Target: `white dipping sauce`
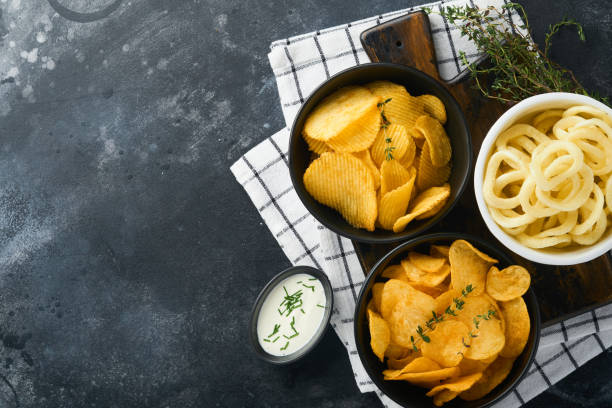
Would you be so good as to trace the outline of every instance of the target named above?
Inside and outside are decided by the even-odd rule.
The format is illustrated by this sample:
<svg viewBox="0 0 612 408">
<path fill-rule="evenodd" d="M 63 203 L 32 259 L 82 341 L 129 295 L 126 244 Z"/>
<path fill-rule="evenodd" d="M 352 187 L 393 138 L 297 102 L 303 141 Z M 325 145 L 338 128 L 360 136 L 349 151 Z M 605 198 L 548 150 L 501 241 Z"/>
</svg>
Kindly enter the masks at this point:
<svg viewBox="0 0 612 408">
<path fill-rule="evenodd" d="M 319 328 L 323 319 L 327 302 L 324 289 L 320 281 L 309 274 L 302 273 L 290 276 L 279 283 L 269 292 L 261 307 L 257 323 L 257 334 L 259 343 L 265 352 L 275 356 L 283 356 L 291 354 L 307 345 Z"/>
</svg>

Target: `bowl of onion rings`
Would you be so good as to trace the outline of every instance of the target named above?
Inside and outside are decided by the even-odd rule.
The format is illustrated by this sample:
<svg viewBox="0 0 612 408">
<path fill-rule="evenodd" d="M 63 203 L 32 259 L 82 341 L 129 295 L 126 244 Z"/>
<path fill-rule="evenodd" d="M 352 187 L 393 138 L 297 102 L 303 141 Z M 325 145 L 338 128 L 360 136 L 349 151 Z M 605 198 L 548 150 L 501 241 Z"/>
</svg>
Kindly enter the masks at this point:
<svg viewBox="0 0 612 408">
<path fill-rule="evenodd" d="M 492 126 L 482 144 L 476 163 L 474 175 L 475 194 L 479 210 L 489 230 L 506 247 L 522 257 L 538 263 L 553 265 L 570 265 L 587 262 L 612 249 L 612 108 L 588 96 L 568 93 L 548 93 L 527 98 L 506 111 Z"/>
</svg>

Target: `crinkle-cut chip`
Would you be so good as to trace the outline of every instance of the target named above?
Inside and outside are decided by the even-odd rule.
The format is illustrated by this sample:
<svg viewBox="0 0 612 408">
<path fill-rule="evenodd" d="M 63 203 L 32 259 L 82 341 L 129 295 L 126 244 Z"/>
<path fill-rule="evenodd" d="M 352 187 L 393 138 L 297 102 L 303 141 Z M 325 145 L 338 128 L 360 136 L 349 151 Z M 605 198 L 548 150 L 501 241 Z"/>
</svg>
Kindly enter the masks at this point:
<svg viewBox="0 0 612 408">
<path fill-rule="evenodd" d="M 427 388 L 431 388 L 433 384 L 437 385 L 441 381 L 456 377 L 460 375 L 460 371 L 458 367 L 452 367 L 448 368 L 442 368 L 435 370 L 413 373 L 405 373 L 389 380 L 404 380 L 410 382 L 411 384 Z M 386 376 L 384 380 L 387 380 Z"/>
<path fill-rule="evenodd" d="M 493 299 L 501 301 L 508 301 L 521 296 L 528 290 L 531 280 L 529 272 L 524 267 L 517 265 L 512 265 L 500 270 L 492 266 L 487 274 L 486 283 L 486 291 Z"/>
<path fill-rule="evenodd" d="M 343 153 L 324 153 L 309 165 L 304 174 L 304 184 L 306 189 L 315 200 L 339 211 L 345 220 L 355 227 L 364 228 L 370 231 L 374 231 L 374 224 L 377 217 L 377 206 L 376 193 L 370 173 L 366 165 L 352 155 Z"/>
<path fill-rule="evenodd" d="M 465 350 L 464 357 L 476 360 L 484 360 L 500 352 L 503 348 L 505 344 L 505 337 L 500 318 L 497 316 L 496 307 L 488 296 L 484 295 L 477 296 L 471 293 L 467 296 L 459 300 L 464 302 L 460 310 L 455 304 L 456 319 L 463 322 L 469 329 L 471 333 L 477 336 L 472 338 L 470 347 Z"/>
<path fill-rule="evenodd" d="M 381 275 L 381 277 L 385 278 L 402 280 L 407 282 L 409 280 L 408 279 L 405 272 L 403 267 L 400 265 L 390 265 L 384 269 Z"/>
<path fill-rule="evenodd" d="M 425 136 L 424 135 L 420 130 L 413 126 L 414 127 L 407 128 L 407 131 L 410 136 L 415 140 L 415 144 L 418 140 L 417 146 L 420 150 L 422 146 L 422 144 L 425 140 Z"/>
<path fill-rule="evenodd" d="M 446 204 L 446 200 L 440 202 L 430 210 L 425 212 L 422 214 L 416 217 L 416 220 L 420 220 L 430 218 L 438 214 Z"/>
<path fill-rule="evenodd" d="M 450 141 L 441 123 L 437 120 L 427 115 L 423 115 L 417 119 L 414 126 L 423 133 L 427 143 L 425 144 L 429 145 L 429 152 L 432 165 L 436 167 L 440 167 L 446 165 L 451 160 L 452 151 Z"/>
<path fill-rule="evenodd" d="M 390 342 L 390 332 L 386 321 L 379 315 L 375 312 L 368 310 L 368 316 L 370 335 L 371 340 L 370 343 L 372 350 L 382 363 L 384 359 L 384 353 Z"/>
<path fill-rule="evenodd" d="M 376 137 L 380 128 L 381 119 L 379 111 L 377 107 L 373 107 L 358 119 L 353 121 L 344 131 L 325 141 L 331 149 L 340 152 L 355 152 L 369 149 Z"/>
<path fill-rule="evenodd" d="M 489 366 L 490 362 L 486 362 L 482 360 L 474 360 L 467 358 L 463 358 L 458 366 L 460 369 L 462 375 L 468 375 L 477 373 L 481 373 Z"/>
<path fill-rule="evenodd" d="M 394 306 L 402 300 L 407 300 L 409 305 L 418 304 L 425 308 L 429 307 L 427 313 L 429 314 L 432 309 L 434 302 L 433 298 L 414 289 L 409 283 L 396 279 L 391 279 L 386 282 L 382 292 L 381 309 L 380 308 L 382 317 L 388 320 Z M 407 345 L 395 342 L 406 347 L 411 347 L 411 345 Z"/>
<path fill-rule="evenodd" d="M 302 133 L 302 136 L 306 142 L 308 146 L 309 150 L 319 155 L 323 153 L 331 151 L 331 150 L 324 141 L 314 139 L 308 136 L 304 133 Z"/>
<path fill-rule="evenodd" d="M 470 345 L 471 338 L 469 335 L 469 329 L 463 322 L 455 320 L 446 320 L 436 324 L 433 330 L 428 332 L 429 342 L 423 341 L 421 345 L 421 351 L 423 355 L 435 361 L 443 367 L 453 367 L 458 365 L 463 357 L 463 350 Z"/>
<path fill-rule="evenodd" d="M 426 272 L 415 266 L 408 258 L 401 261 L 402 266 L 409 281 L 416 283 L 416 284 L 431 288 L 434 288 L 443 283 L 450 273 L 450 266 L 444 263 L 441 269 L 435 272 Z"/>
<path fill-rule="evenodd" d="M 395 370 L 384 370 L 383 374 L 387 380 L 396 379 L 403 374 L 412 373 L 426 372 L 435 370 L 439 370 L 441 367 L 434 361 L 426 357 L 417 357 L 402 368 Z"/>
<path fill-rule="evenodd" d="M 339 89 L 321 101 L 310 113 L 306 119 L 304 126 L 303 131 L 308 137 L 318 140 L 327 141 L 350 130 L 354 122 L 359 121 L 363 121 L 363 118 L 371 115 L 372 109 L 376 109 L 380 98 L 369 92 L 367 88 L 360 86 L 348 86 Z"/>
<path fill-rule="evenodd" d="M 406 358 L 413 354 L 417 354 L 415 353 L 412 348 L 409 348 L 392 343 L 390 343 L 385 352 L 385 357 L 391 359 L 395 359 L 397 360 Z"/>
<path fill-rule="evenodd" d="M 412 167 L 410 171 L 412 177 L 403 185 L 396 188 L 395 189 L 384 194 L 380 200 L 378 218 L 378 222 L 383 229 L 392 230 L 394 224 L 397 219 L 405 214 L 408 207 L 416 176 L 416 172 Z"/>
<path fill-rule="evenodd" d="M 450 251 L 450 246 L 442 245 L 431 245 L 430 248 L 430 255 L 434 257 L 443 257 L 448 259 L 449 249 Z"/>
<path fill-rule="evenodd" d="M 408 224 L 414 219 L 420 215 L 429 211 L 439 205 L 440 202 L 445 202 L 450 195 L 450 185 L 444 184 L 443 186 L 437 187 L 432 187 L 422 192 L 412 201 L 411 208 L 408 214 L 398 219 L 393 226 L 393 231 L 397 233 L 403 231 Z"/>
<path fill-rule="evenodd" d="M 373 161 L 380 167 L 387 157 L 387 149 L 392 149 L 391 152 L 392 157 L 396 160 L 401 160 L 406 154 L 415 156 L 414 155 L 416 148 L 412 139 L 408 134 L 405 127 L 401 125 L 392 123 L 386 128 L 380 129 L 370 149 Z"/>
<path fill-rule="evenodd" d="M 471 284 L 473 291 L 473 295 L 478 295 L 483 293 L 485 289 L 486 277 L 489 268 L 498 261 L 488 256 L 477 249 L 471 244 L 464 240 L 457 240 L 452 243 L 449 252 L 449 262 L 451 266 L 451 287 L 462 290 Z"/>
<path fill-rule="evenodd" d="M 445 106 L 443 102 L 437 97 L 433 95 L 427 94 L 425 95 L 421 95 L 417 97 L 423 103 L 425 112 L 429 115 L 438 120 L 440 123 L 445 124 L 447 120 L 447 116 Z"/>
<path fill-rule="evenodd" d="M 420 191 L 425 190 L 433 186 L 439 186 L 445 183 L 450 176 L 451 170 L 451 161 L 439 167 L 434 166 L 431 161 L 429 153 L 430 149 L 429 143 L 424 143 L 418 162 L 417 186 Z"/>
<path fill-rule="evenodd" d="M 397 160 L 387 160 L 389 161 L 384 161 L 381 167 L 381 186 L 380 190 L 381 198 L 387 193 L 409 182 L 414 173 L 412 171 L 405 169 Z"/>
<path fill-rule="evenodd" d="M 415 352 L 411 349 L 405 357 L 397 359 L 388 357 L 387 361 L 387 365 L 389 369 L 394 370 L 400 370 L 406 367 L 406 366 L 417 358 L 422 357 L 420 351 Z"/>
<path fill-rule="evenodd" d="M 435 298 L 435 302 L 434 311 L 439 315 L 443 315 L 446 309 L 450 306 L 454 308 L 454 304 L 453 299 L 461 297 L 461 291 L 451 288 Z"/>
<path fill-rule="evenodd" d="M 519 297 L 506 302 L 500 302 L 500 308 L 504 316 L 506 316 L 506 326 L 505 330 L 506 342 L 504 347 L 499 354 L 503 357 L 514 358 L 521 354 L 527 342 L 530 331 L 530 319 L 526 305 L 522 297 Z"/>
<path fill-rule="evenodd" d="M 483 374 L 482 372 L 472 374 L 468 375 L 463 375 L 459 377 L 446 381 L 438 386 L 431 389 L 426 395 L 430 397 L 435 395 L 444 390 L 452 391 L 458 393 L 465 391 L 471 388 L 476 382 L 482 378 Z"/>
<path fill-rule="evenodd" d="M 378 282 L 373 285 L 372 290 L 372 298 L 375 312 L 380 313 L 380 307 L 382 299 L 382 291 L 384 287 L 384 283 L 380 282 Z"/>
<path fill-rule="evenodd" d="M 455 398 L 458 394 L 459 393 L 448 390 L 442 390 L 433 397 L 433 401 L 434 405 L 439 407 L 443 406 L 443 404 L 450 401 Z"/>
<path fill-rule="evenodd" d="M 429 255 L 420 253 L 415 251 L 410 251 L 408 255 L 410 262 L 423 271 L 432 273 L 440 271 L 446 262 L 446 259 L 442 257 L 433 257 Z"/>
<path fill-rule="evenodd" d="M 407 137 L 409 141 L 408 146 L 403 156 L 399 160 L 400 164 L 406 168 L 415 167 L 416 168 L 418 167 L 414 166 L 417 148 L 413 138 L 409 134 Z"/>
<path fill-rule="evenodd" d="M 511 359 L 502 357 L 498 357 L 495 361 L 490 364 L 485 370 L 480 380 L 473 384 L 471 388 L 459 394 L 460 398 L 467 401 L 473 401 L 482 398 L 490 392 L 506 378 L 512 369 L 514 359 Z"/>
<path fill-rule="evenodd" d="M 375 81 L 365 85 L 374 95 L 380 97 L 381 101 L 391 100 L 384 105 L 384 112 L 388 120 L 392 123 L 402 125 L 408 128 L 413 126 L 417 118 L 425 113 L 423 102 L 414 97 L 412 97 L 402 85 L 395 84 L 389 81 Z"/>
<path fill-rule="evenodd" d="M 369 150 L 363 150 L 363 151 L 351 153 L 356 157 L 362 161 L 368 168 L 372 177 L 374 183 L 374 187 L 377 191 L 380 186 L 381 178 L 379 169 L 373 161 Z"/>
</svg>

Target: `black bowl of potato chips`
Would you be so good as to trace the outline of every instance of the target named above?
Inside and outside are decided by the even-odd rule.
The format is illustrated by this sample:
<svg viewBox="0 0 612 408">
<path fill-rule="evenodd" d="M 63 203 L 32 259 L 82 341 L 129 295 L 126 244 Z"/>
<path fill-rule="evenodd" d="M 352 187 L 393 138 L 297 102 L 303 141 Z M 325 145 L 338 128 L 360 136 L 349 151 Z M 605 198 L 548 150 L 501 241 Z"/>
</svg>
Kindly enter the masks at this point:
<svg viewBox="0 0 612 408">
<path fill-rule="evenodd" d="M 300 109 L 293 124 L 289 148 L 289 165 L 292 182 L 299 198 L 312 215 L 326 227 L 343 236 L 363 242 L 380 243 L 404 240 L 422 233 L 440 220 L 450 211 L 465 189 L 471 169 L 472 157 L 469 129 L 459 105 L 441 83 L 418 70 L 397 64 L 373 63 L 350 68 L 333 76 L 313 92 Z"/>
<path fill-rule="evenodd" d="M 355 312 L 355 335 L 358 353 L 367 373 L 384 394 L 403 407 L 447 406 L 452 407 L 485 407 L 499 401 L 515 388 L 533 362 L 539 344 L 540 318 L 536 297 L 530 286 L 531 279 L 529 272 L 496 247 L 474 236 L 452 233 L 438 233 L 415 238 L 393 249 L 374 266 L 361 290 Z"/>
</svg>

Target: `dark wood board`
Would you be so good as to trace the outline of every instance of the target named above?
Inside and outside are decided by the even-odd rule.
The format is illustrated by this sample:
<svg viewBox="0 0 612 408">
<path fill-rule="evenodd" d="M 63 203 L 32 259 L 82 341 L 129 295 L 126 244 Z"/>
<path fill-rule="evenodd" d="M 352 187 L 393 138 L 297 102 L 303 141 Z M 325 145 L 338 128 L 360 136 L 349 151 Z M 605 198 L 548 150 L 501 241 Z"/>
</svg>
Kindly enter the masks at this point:
<svg viewBox="0 0 612 408">
<path fill-rule="evenodd" d="M 532 285 L 538 298 L 544 325 L 549 325 L 572 316 L 612 302 L 612 257 L 608 253 L 590 262 L 571 266 L 552 266 L 533 263 L 515 254 L 511 254 L 517 263 L 525 266 L 532 274 Z M 411 66 L 439 79 L 428 17 L 424 12 L 416 12 L 379 25 L 364 32 L 361 38 L 365 51 L 373 62 L 391 62 Z M 483 96 L 473 86 L 473 81 L 468 79 L 446 87 L 461 105 L 471 131 L 474 160 L 489 128 L 508 107 L 498 102 Z M 427 232 L 462 232 L 480 236 L 502 246 L 488 230 L 477 209 L 472 180 L 455 208 L 443 220 Z M 366 275 L 377 261 L 398 244 L 378 245 L 353 242 Z"/>
</svg>

